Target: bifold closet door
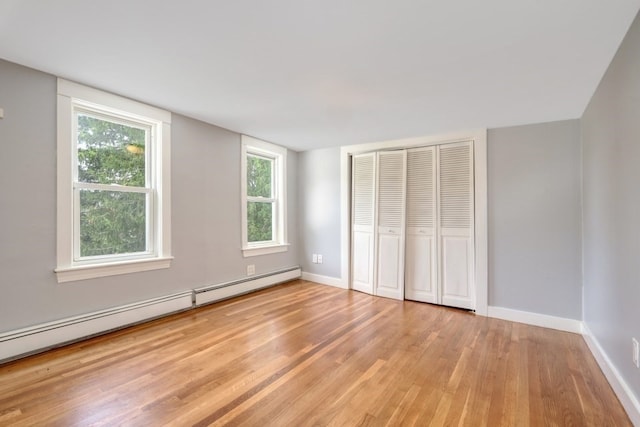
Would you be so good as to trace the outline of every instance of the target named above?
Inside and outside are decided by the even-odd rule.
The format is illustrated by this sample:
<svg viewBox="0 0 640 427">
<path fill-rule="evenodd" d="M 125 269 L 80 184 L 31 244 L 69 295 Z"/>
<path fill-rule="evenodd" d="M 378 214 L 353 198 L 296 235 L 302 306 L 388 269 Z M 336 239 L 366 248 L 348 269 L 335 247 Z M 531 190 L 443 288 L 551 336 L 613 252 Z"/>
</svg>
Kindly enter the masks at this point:
<svg viewBox="0 0 640 427">
<path fill-rule="evenodd" d="M 439 277 L 441 295 L 440 303 L 444 305 L 471 309 L 475 308 L 473 272 L 474 268 L 474 200 L 473 163 L 473 147 L 471 142 L 440 145 L 438 151 L 438 224 L 440 268 Z"/>
<path fill-rule="evenodd" d="M 375 294 L 381 296 L 397 299 L 404 300 L 405 223 L 406 156 L 406 151 L 378 152 L 377 213 L 377 253 L 376 262 L 377 270 L 375 280 Z"/>
<path fill-rule="evenodd" d="M 352 161 L 352 244 L 351 263 L 352 289 L 366 293 L 373 294 L 374 288 L 374 274 L 375 242 L 374 238 L 375 212 L 376 153 L 365 154 L 353 156 Z"/>
<path fill-rule="evenodd" d="M 423 148 L 408 150 L 407 154 L 406 227 L 405 284 L 405 299 L 433 303 L 438 303 L 437 268 L 436 201 L 436 147 Z"/>
</svg>

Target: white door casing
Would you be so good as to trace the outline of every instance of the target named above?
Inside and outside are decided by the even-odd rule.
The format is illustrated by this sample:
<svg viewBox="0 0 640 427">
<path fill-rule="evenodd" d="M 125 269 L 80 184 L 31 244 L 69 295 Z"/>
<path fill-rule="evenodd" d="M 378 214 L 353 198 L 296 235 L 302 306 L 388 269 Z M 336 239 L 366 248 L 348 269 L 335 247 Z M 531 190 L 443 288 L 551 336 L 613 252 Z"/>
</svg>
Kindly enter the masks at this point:
<svg viewBox="0 0 640 427">
<path fill-rule="evenodd" d="M 341 147 L 341 258 L 342 262 L 341 275 L 345 285 L 357 290 L 357 285 L 354 279 L 353 251 L 354 241 L 352 203 L 353 205 L 352 158 L 364 153 L 371 153 L 382 150 L 412 149 L 418 147 L 431 147 L 465 142 L 471 145 L 471 196 L 473 229 L 465 232 L 452 227 L 445 227 L 444 233 L 437 235 L 433 246 L 440 252 L 444 250 L 445 254 L 437 259 L 436 268 L 442 271 L 438 280 L 444 279 L 448 300 L 445 304 L 474 308 L 477 315 L 487 315 L 488 300 L 487 295 L 487 248 L 487 139 L 486 128 L 472 131 L 355 145 Z M 407 229 L 406 238 L 406 248 L 407 256 L 412 249 L 426 251 L 423 240 L 413 239 Z M 374 255 L 379 254 L 375 244 L 377 240 L 374 229 Z M 369 268 L 376 258 L 369 258 L 370 263 L 363 264 Z M 373 246 L 364 238 L 366 248 Z M 422 264 L 422 270 L 429 269 L 428 265 Z M 460 262 L 465 266 L 461 269 L 457 266 Z M 407 281 L 411 273 L 407 271 Z M 437 214 L 441 210 L 438 205 Z"/>
</svg>

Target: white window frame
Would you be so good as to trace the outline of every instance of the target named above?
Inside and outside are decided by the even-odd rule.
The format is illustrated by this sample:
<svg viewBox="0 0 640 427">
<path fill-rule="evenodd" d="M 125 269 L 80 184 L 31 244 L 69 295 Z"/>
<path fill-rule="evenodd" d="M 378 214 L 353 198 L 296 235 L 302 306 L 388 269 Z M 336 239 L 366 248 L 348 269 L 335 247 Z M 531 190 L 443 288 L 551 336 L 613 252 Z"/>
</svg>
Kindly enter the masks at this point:
<svg viewBox="0 0 640 427">
<path fill-rule="evenodd" d="M 59 283 L 166 268 L 170 267 L 171 257 L 170 137 L 171 113 L 151 106 L 62 79 L 58 79 L 57 115 L 57 265 L 55 272 Z M 147 182 L 145 187 L 133 187 L 113 186 L 119 191 L 129 191 L 146 194 L 149 199 L 147 218 L 147 251 L 141 253 L 86 257 L 79 257 L 79 193 L 78 189 L 109 190 L 109 185 L 83 183 L 77 182 L 77 135 L 76 112 L 83 112 L 120 123 L 130 123 L 150 129 L 148 149 L 145 149 Z"/>
<path fill-rule="evenodd" d="M 243 256 L 248 257 L 288 251 L 287 232 L 286 171 L 287 149 L 246 135 L 241 135 L 241 211 L 242 233 L 242 248 Z M 273 159 L 272 180 L 272 198 L 267 199 L 263 198 L 254 201 L 272 202 L 274 206 L 273 227 L 274 240 L 266 242 L 248 242 L 247 204 L 252 198 L 247 196 L 247 155 L 251 155 Z"/>
</svg>

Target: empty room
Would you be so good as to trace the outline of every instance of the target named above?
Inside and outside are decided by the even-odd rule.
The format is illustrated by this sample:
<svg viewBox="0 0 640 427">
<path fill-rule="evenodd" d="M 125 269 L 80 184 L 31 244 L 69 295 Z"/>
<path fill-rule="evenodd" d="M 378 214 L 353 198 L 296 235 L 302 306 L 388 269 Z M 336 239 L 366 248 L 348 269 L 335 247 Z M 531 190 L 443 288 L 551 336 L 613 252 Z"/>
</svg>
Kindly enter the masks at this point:
<svg viewBox="0 0 640 427">
<path fill-rule="evenodd" d="M 159 1 L 0 0 L 0 426 L 182 425 L 305 426 L 640 426 L 640 29 L 640 0 L 472 1 Z"/>
</svg>

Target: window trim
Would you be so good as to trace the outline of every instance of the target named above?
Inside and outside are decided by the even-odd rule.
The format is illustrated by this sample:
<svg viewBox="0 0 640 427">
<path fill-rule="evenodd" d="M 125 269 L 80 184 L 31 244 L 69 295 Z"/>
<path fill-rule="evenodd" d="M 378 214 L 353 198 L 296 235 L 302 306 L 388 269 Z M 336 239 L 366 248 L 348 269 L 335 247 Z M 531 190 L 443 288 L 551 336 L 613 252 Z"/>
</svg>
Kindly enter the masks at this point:
<svg viewBox="0 0 640 427">
<path fill-rule="evenodd" d="M 55 270 L 58 283 L 165 268 L 169 268 L 171 261 L 171 234 L 170 153 L 171 113 L 148 105 L 59 78 L 57 84 L 57 257 L 57 266 Z M 92 259 L 76 260 L 74 239 L 80 236 L 74 231 L 77 227 L 74 209 L 76 168 L 77 162 L 76 143 L 73 139 L 74 133 L 74 112 L 76 110 L 88 109 L 90 112 L 111 115 L 119 119 L 126 119 L 149 124 L 155 134 L 155 144 L 151 147 L 149 157 L 154 172 L 151 177 L 150 187 L 152 194 L 153 212 L 148 219 L 153 236 L 147 236 L 153 246 L 149 252 L 108 256 Z"/>
<path fill-rule="evenodd" d="M 287 240 L 287 212 L 286 183 L 287 175 L 286 171 L 287 149 L 246 135 L 241 135 L 241 206 L 242 252 L 244 257 L 256 256 L 287 251 L 289 244 Z M 247 203 L 252 200 L 247 195 L 247 156 L 250 154 L 274 159 L 272 199 L 262 199 L 263 203 L 273 201 L 275 213 L 274 228 L 274 240 L 254 243 L 248 242 Z"/>
</svg>

